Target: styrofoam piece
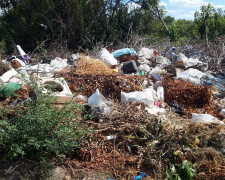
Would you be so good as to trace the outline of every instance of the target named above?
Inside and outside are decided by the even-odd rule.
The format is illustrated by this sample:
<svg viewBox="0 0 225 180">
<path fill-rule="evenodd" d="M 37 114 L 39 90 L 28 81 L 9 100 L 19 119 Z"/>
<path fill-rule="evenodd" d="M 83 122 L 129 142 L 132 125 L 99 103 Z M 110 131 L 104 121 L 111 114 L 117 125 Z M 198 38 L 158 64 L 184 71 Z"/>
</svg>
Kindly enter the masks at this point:
<svg viewBox="0 0 225 180">
<path fill-rule="evenodd" d="M 23 50 L 20 45 L 17 45 L 17 48 L 19 52 L 22 57 L 27 54 L 23 51 Z"/>
<path fill-rule="evenodd" d="M 38 80 L 38 84 L 41 85 L 45 85 L 43 84 L 47 81 L 52 81 L 58 83 L 63 86 L 63 91 L 61 92 L 54 92 L 53 95 L 54 96 L 57 98 L 57 103 L 61 103 L 70 102 L 72 100 L 73 96 L 73 95 L 64 78 L 41 78 Z M 48 91 L 49 90 L 45 89 L 41 92 L 43 93 L 47 93 Z"/>
<path fill-rule="evenodd" d="M 0 77 L 0 83 L 4 83 L 8 82 L 11 77 L 17 74 L 17 71 L 13 68 L 11 69 L 5 73 L 1 76 Z"/>
</svg>

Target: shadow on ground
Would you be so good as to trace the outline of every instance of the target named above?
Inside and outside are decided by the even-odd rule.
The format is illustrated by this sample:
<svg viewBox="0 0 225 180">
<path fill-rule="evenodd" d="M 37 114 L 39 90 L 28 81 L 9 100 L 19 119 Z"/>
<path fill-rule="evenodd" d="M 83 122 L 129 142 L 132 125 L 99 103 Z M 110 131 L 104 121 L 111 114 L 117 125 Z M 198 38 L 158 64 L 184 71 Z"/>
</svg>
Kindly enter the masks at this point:
<svg viewBox="0 0 225 180">
<path fill-rule="evenodd" d="M 21 159 L 14 162 L 10 161 L 0 162 L 0 180 L 23 180 L 27 179 L 32 180 L 37 180 L 41 179 L 40 174 L 39 168 L 35 162 L 29 160 L 23 159 Z"/>
</svg>

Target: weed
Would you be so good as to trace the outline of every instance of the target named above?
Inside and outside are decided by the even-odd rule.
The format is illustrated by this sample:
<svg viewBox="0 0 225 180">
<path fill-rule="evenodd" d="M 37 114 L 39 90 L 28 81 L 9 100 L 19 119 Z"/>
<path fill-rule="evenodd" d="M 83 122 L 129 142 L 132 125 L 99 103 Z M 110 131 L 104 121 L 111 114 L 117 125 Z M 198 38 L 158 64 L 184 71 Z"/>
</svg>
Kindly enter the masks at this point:
<svg viewBox="0 0 225 180">
<path fill-rule="evenodd" d="M 186 160 L 184 161 L 183 161 L 181 165 L 180 165 L 178 169 L 177 170 L 173 164 L 170 164 L 170 170 L 167 169 L 166 172 L 167 178 L 164 180 L 191 180 L 195 177 L 196 173 L 194 166 L 192 163 Z"/>
</svg>

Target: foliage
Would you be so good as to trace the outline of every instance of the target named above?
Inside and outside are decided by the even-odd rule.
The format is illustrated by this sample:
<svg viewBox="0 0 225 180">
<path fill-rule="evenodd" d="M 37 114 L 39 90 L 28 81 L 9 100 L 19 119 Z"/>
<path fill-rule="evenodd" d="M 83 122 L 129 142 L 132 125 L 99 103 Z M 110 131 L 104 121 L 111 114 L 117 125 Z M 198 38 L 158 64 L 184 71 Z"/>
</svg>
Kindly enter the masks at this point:
<svg viewBox="0 0 225 180">
<path fill-rule="evenodd" d="M 180 29 L 177 27 L 176 23 L 174 23 L 169 27 L 170 33 L 170 38 L 172 42 L 176 42 L 178 40 L 180 33 L 179 34 Z"/>
<path fill-rule="evenodd" d="M 157 0 L 139 0 L 129 1 L 121 0 L 117 1 L 113 0 L 94 0 L 90 1 L 82 0 L 77 1 L 69 0 L 41 1 L 41 2 L 29 0 L 23 1 L 22 0 L 14 1 L 4 0 L 0 2 L 0 8 L 3 9 L 3 14 L 0 18 L 1 23 L 0 30 L 2 33 L 8 52 L 12 52 L 13 48 L 12 47 L 13 44 L 20 44 L 26 52 L 32 51 L 40 42 L 45 41 L 47 47 L 54 43 L 56 43 L 61 46 L 68 45 L 69 49 L 73 49 L 79 46 L 83 48 L 92 48 L 97 43 L 104 43 L 110 40 L 111 42 L 118 41 L 123 41 L 132 28 L 135 33 L 142 34 L 150 34 L 159 28 L 164 15 L 164 9 L 158 5 L 159 1 Z M 136 3 L 140 5 L 138 8 L 132 10 L 128 8 L 130 2 Z"/>
<path fill-rule="evenodd" d="M 52 95 L 52 93 L 46 93 L 48 94 L 41 93 L 41 89 L 35 88 L 37 96 L 31 99 L 27 99 L 26 101 L 22 101 L 13 107 L 5 106 L 7 107 L 1 107 L 0 128 L 4 130 L 0 137 L 0 149 L 5 152 L 5 158 L 14 159 L 20 157 L 32 158 L 40 161 L 44 159 L 49 159 L 55 156 L 61 158 L 65 158 L 65 155 L 72 152 L 79 146 L 79 142 L 82 138 L 82 137 L 89 132 L 77 121 L 78 114 L 82 111 L 82 107 L 76 103 L 65 104 L 58 111 L 53 104 L 55 100 Z"/>
<path fill-rule="evenodd" d="M 168 25 L 172 25 L 175 20 L 175 18 L 171 16 L 165 16 L 164 18 L 164 22 Z"/>
<path fill-rule="evenodd" d="M 173 164 L 170 164 L 170 170 L 167 169 L 166 172 L 167 178 L 164 180 L 191 180 L 195 177 L 196 173 L 194 166 L 192 163 L 186 160 L 184 160 L 181 165 L 180 165 L 178 169 L 177 170 Z"/>
</svg>

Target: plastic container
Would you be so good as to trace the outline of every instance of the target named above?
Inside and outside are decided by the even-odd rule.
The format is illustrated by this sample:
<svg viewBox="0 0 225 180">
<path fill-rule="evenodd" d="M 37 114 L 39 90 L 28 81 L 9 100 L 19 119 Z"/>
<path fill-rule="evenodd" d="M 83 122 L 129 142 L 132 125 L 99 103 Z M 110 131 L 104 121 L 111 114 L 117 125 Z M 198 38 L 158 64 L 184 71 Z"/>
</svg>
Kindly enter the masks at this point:
<svg viewBox="0 0 225 180">
<path fill-rule="evenodd" d="M 141 78 L 144 74 L 144 72 L 143 71 L 139 71 L 139 75 Z"/>
<path fill-rule="evenodd" d="M 160 85 L 157 89 L 157 95 L 160 100 L 164 101 L 164 88 L 161 86 Z"/>
<path fill-rule="evenodd" d="M 152 76 L 155 81 L 161 81 L 161 79 L 158 75 L 157 73 L 153 73 Z"/>
<path fill-rule="evenodd" d="M 133 73 L 137 72 L 138 67 L 137 66 L 135 61 L 133 60 L 129 61 L 128 61 L 124 63 L 122 68 L 124 73 Z"/>
</svg>

